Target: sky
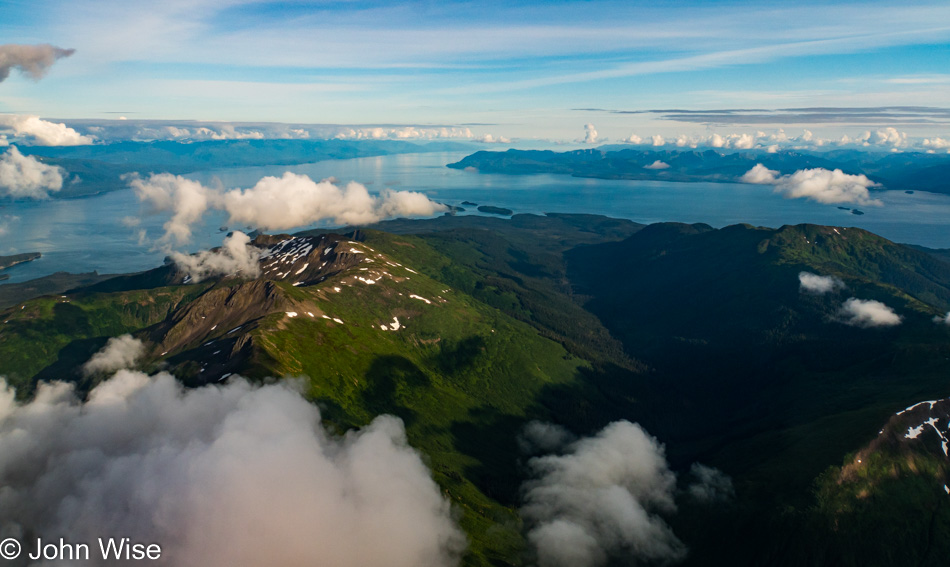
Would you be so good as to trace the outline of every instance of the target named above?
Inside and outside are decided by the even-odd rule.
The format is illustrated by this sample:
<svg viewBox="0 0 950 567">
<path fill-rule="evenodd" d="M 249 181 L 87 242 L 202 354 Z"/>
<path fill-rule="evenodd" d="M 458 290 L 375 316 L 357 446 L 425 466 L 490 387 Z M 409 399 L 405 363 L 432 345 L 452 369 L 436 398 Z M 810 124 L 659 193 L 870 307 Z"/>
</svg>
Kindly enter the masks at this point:
<svg viewBox="0 0 950 567">
<path fill-rule="evenodd" d="M 51 119 L 181 120 L 454 127 L 497 139 L 591 140 L 616 142 L 634 135 L 642 137 L 785 130 L 798 136 L 805 128 L 824 136 L 859 135 L 862 131 L 891 126 L 912 136 L 950 136 L 950 114 L 943 108 L 950 99 L 950 4 L 945 1 L 878 2 L 664 1 L 432 1 L 388 3 L 359 0 L 267 2 L 251 0 L 168 0 L 164 2 L 48 0 L 0 0 L 0 42 L 18 44 L 47 43 L 76 52 L 58 61 L 39 82 L 14 71 L 0 86 L 0 113 L 36 115 Z"/>
</svg>

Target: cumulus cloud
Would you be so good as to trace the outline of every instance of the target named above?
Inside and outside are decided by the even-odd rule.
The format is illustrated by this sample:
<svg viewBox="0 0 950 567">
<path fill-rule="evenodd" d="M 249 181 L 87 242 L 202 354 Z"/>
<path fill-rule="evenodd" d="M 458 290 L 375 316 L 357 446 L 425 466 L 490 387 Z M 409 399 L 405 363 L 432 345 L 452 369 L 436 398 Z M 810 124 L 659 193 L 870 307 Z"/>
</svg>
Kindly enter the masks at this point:
<svg viewBox="0 0 950 567">
<path fill-rule="evenodd" d="M 655 135 L 651 137 L 651 142 L 653 146 L 663 146 L 666 142 L 663 136 L 659 135 Z"/>
<path fill-rule="evenodd" d="M 944 316 L 936 316 L 932 319 L 935 323 L 942 324 L 950 326 L 950 311 Z"/>
<path fill-rule="evenodd" d="M 595 127 L 592 123 L 588 123 L 584 125 L 585 133 L 584 137 L 578 141 L 588 144 L 593 144 L 598 142 L 598 133 Z"/>
<path fill-rule="evenodd" d="M 869 188 L 881 186 L 862 175 L 845 174 L 841 169 L 830 170 L 819 168 L 799 170 L 789 175 L 778 175 L 778 171 L 770 170 L 761 164 L 757 164 L 739 179 L 746 183 L 774 185 L 776 192 L 782 194 L 787 198 L 804 198 L 826 204 L 851 203 L 880 206 L 882 201 L 870 197 Z"/>
<path fill-rule="evenodd" d="M 241 275 L 248 278 L 253 278 L 260 275 L 259 261 L 262 250 L 250 245 L 250 238 L 242 232 L 235 232 L 224 239 L 222 247 L 218 249 L 209 251 L 201 251 L 194 255 L 190 255 L 179 252 L 172 252 L 170 256 L 177 266 L 195 283 L 216 275 Z"/>
<path fill-rule="evenodd" d="M 771 170 L 761 164 L 757 164 L 743 175 L 739 180 L 743 182 L 753 184 L 773 184 L 777 181 L 779 172 L 775 170 Z"/>
<path fill-rule="evenodd" d="M 536 478 L 525 483 L 525 504 L 520 511 L 530 527 L 527 536 L 536 552 L 540 567 L 590 567 L 604 565 L 612 559 L 661 562 L 678 560 L 685 556 L 685 548 L 659 514 L 675 512 L 673 496 L 675 477 L 668 467 L 663 447 L 638 425 L 620 420 L 609 425 L 593 437 L 582 439 L 568 446 L 564 455 L 551 455 L 530 459 L 529 466 Z"/>
<path fill-rule="evenodd" d="M 523 453 L 530 454 L 552 453 L 560 450 L 565 446 L 575 441 L 576 437 L 564 427 L 555 424 L 534 420 L 527 424 L 518 438 L 518 444 Z"/>
<path fill-rule="evenodd" d="M 180 243 L 189 241 L 192 227 L 209 208 L 227 211 L 231 223 L 254 225 L 269 230 L 282 230 L 328 220 L 338 224 L 364 224 L 399 216 L 428 216 L 448 210 L 446 206 L 432 201 L 422 193 L 385 190 L 379 195 L 371 195 L 363 184 L 352 182 L 341 187 L 329 180 L 315 182 L 307 176 L 287 172 L 281 177 L 264 177 L 249 189 L 212 189 L 192 180 L 166 173 L 152 175 L 147 178 L 136 176 L 130 177 L 130 184 L 137 192 L 140 199 L 149 203 L 159 211 L 170 211 L 174 214 L 165 225 L 165 241 L 175 239 Z"/>
<path fill-rule="evenodd" d="M 0 156 L 0 197 L 43 199 L 48 198 L 50 193 L 59 191 L 62 187 L 64 171 L 58 167 L 45 164 L 31 156 L 23 156 L 15 146 L 10 146 L 5 153 Z"/>
<path fill-rule="evenodd" d="M 713 503 L 731 500 L 735 493 L 732 481 L 727 475 L 718 469 L 697 463 L 691 465 L 690 474 L 692 481 L 687 487 L 687 494 L 695 500 L 704 503 Z"/>
<path fill-rule="evenodd" d="M 839 289 L 843 289 L 846 287 L 844 283 L 840 278 L 833 276 L 822 276 L 812 273 L 803 271 L 799 273 L 800 288 L 800 292 L 819 295 L 831 292 Z"/>
<path fill-rule="evenodd" d="M 838 320 L 846 325 L 864 328 L 886 327 L 899 325 L 902 320 L 901 316 L 897 315 L 890 307 L 876 300 L 863 300 L 852 297 L 843 303 L 838 313 Z"/>
<path fill-rule="evenodd" d="M 457 564 L 465 539 L 452 520 L 450 508 L 418 454 L 408 446 L 401 420 L 382 415 L 362 429 L 337 438 L 322 428 L 320 411 L 286 383 L 256 387 L 241 379 L 232 379 L 227 385 L 185 390 L 167 372 L 151 376 L 124 369 L 92 390 L 84 403 L 67 383 L 41 383 L 32 402 L 19 403 L 4 382 L 0 387 L 0 536 L 88 542 L 110 535 L 161 545 L 163 564 L 185 567 L 253 567 L 261 565 L 332 565 L 340 567 L 446 567 Z"/>
<path fill-rule="evenodd" d="M 92 357 L 83 367 L 83 372 L 86 376 L 101 373 L 113 373 L 118 370 L 132 368 L 145 353 L 145 345 L 139 340 L 127 334 L 121 336 L 110 338 L 105 346 Z"/>
<path fill-rule="evenodd" d="M 164 240 L 169 241 L 173 239 L 180 243 L 190 242 L 192 232 L 191 227 L 200 220 L 211 205 L 211 201 L 216 200 L 220 195 L 198 182 L 170 174 L 152 174 L 147 180 L 135 175 L 128 178 L 130 186 L 136 191 L 140 200 L 149 204 L 157 211 L 169 211 L 174 214 L 164 225 L 165 233 Z"/>
<path fill-rule="evenodd" d="M 622 139 L 621 142 L 638 145 L 643 143 L 643 138 L 635 134 L 631 134 L 628 138 Z"/>
<path fill-rule="evenodd" d="M 0 129 L 6 129 L 12 131 L 15 136 L 21 137 L 26 136 L 36 145 L 47 146 L 67 146 L 88 145 L 94 142 L 94 137 L 83 135 L 62 123 L 55 123 L 47 121 L 33 115 L 22 115 L 2 114 L 0 118 Z"/>
<path fill-rule="evenodd" d="M 503 136 L 496 137 L 489 133 L 475 139 L 475 141 L 483 143 L 496 143 L 507 144 L 511 143 L 511 139 Z"/>
<path fill-rule="evenodd" d="M 645 169 L 652 170 L 656 170 L 669 169 L 670 165 L 660 160 L 657 160 L 652 163 L 643 167 Z"/>
<path fill-rule="evenodd" d="M 72 49 L 64 49 L 47 44 L 32 45 L 12 44 L 0 45 L 0 83 L 8 78 L 12 70 L 16 69 L 34 80 L 38 80 L 45 76 L 50 67 L 59 59 L 72 55 L 76 51 Z"/>
</svg>

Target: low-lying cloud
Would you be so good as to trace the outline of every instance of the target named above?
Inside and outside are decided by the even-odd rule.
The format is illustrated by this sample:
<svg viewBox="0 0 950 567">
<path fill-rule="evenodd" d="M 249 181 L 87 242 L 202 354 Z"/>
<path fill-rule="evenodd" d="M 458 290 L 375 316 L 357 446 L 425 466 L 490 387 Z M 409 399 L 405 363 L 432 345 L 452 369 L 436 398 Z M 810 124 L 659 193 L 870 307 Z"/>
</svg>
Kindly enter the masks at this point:
<svg viewBox="0 0 950 567">
<path fill-rule="evenodd" d="M 149 175 L 148 179 L 133 175 L 129 181 L 141 200 L 151 204 L 157 211 L 170 211 L 174 214 L 165 225 L 165 241 L 188 242 L 191 236 L 191 228 L 210 209 L 225 210 L 230 216 L 229 223 L 252 225 L 267 230 L 283 230 L 328 220 L 336 224 L 364 224 L 401 216 L 429 216 L 448 210 L 446 206 L 432 201 L 425 195 L 418 192 L 385 190 L 379 195 L 371 195 L 364 185 L 352 182 L 341 187 L 329 180 L 316 182 L 307 176 L 288 172 L 281 177 L 264 177 L 249 189 L 212 189 L 192 180 L 166 173 Z"/>
<path fill-rule="evenodd" d="M 877 328 L 895 326 L 901 324 L 902 318 L 886 305 L 876 300 L 863 300 L 852 297 L 844 302 L 838 313 L 838 320 L 846 325 L 864 328 Z"/>
<path fill-rule="evenodd" d="M 735 491 L 731 478 L 718 469 L 697 463 L 691 465 L 690 474 L 692 480 L 687 487 L 687 494 L 695 501 L 709 504 L 729 501 L 734 497 Z"/>
<path fill-rule="evenodd" d="M 864 175 L 845 174 L 841 169 L 830 170 L 819 168 L 799 170 L 789 175 L 779 175 L 779 171 L 771 170 L 761 164 L 757 164 L 740 178 L 742 182 L 754 184 L 773 185 L 776 192 L 788 198 L 804 198 L 825 204 L 849 203 L 878 206 L 882 204 L 880 200 L 870 198 L 869 188 L 881 186 Z"/>
<path fill-rule="evenodd" d="M 62 123 L 56 123 L 44 120 L 34 115 L 0 114 L 0 131 L 5 130 L 11 131 L 17 137 L 26 137 L 33 145 L 48 146 L 69 146 L 88 145 L 94 143 L 95 139 L 90 136 L 83 135 Z"/>
<path fill-rule="evenodd" d="M 32 402 L 16 402 L 13 390 L 0 383 L 0 537 L 41 537 L 49 541 L 95 542 L 97 537 L 128 537 L 135 541 L 161 545 L 161 564 L 182 567 L 256 567 L 262 565 L 332 565 L 338 567 L 446 567 L 457 565 L 466 539 L 453 522 L 449 506 L 419 455 L 408 445 L 401 420 L 390 416 L 379 417 L 363 429 L 338 437 L 322 428 L 320 412 L 286 382 L 258 387 L 238 377 L 226 385 L 184 390 L 169 373 L 149 375 L 124 369 L 97 386 L 83 403 L 71 384 L 41 383 Z"/>
<path fill-rule="evenodd" d="M 652 163 L 643 167 L 644 169 L 653 170 L 659 170 L 666 169 L 670 168 L 670 165 L 660 160 L 657 160 Z"/>
<path fill-rule="evenodd" d="M 254 278 L 260 275 L 259 260 L 263 250 L 250 245 L 250 238 L 242 232 L 235 232 L 225 238 L 222 246 L 218 249 L 201 251 L 196 254 L 191 255 L 178 252 L 173 252 L 169 255 L 182 272 L 195 284 L 209 277 L 220 276 L 238 275 L 248 278 Z"/>
<path fill-rule="evenodd" d="M 59 167 L 45 164 L 33 157 L 22 155 L 15 146 L 10 146 L 0 157 L 0 197 L 39 199 L 47 199 L 51 193 L 56 192 L 62 188 L 64 180 L 64 170 Z"/>
<path fill-rule="evenodd" d="M 90 375 L 102 373 L 108 374 L 124 369 L 132 368 L 141 358 L 145 353 L 145 344 L 128 334 L 110 338 L 104 347 L 99 351 L 87 362 L 83 366 L 83 374 Z"/>
<path fill-rule="evenodd" d="M 938 315 L 933 318 L 933 321 L 936 323 L 945 325 L 950 326 L 950 311 L 944 316 L 940 316 Z"/>
<path fill-rule="evenodd" d="M 833 276 L 821 276 L 813 273 L 802 271 L 798 276 L 800 283 L 800 292 L 805 293 L 820 295 L 842 289 L 846 287 L 844 283 L 840 278 Z"/>
<path fill-rule="evenodd" d="M 565 428 L 555 424 L 535 420 L 528 423 L 524 428 L 517 441 L 522 452 L 526 454 L 544 454 L 559 451 L 565 446 L 575 441 L 577 437 Z"/>
<path fill-rule="evenodd" d="M 531 459 L 528 464 L 535 478 L 524 485 L 524 505 L 520 511 L 530 527 L 527 536 L 536 553 L 539 567 L 595 567 L 619 558 L 628 561 L 667 562 L 682 559 L 687 550 L 659 514 L 674 512 L 676 508 L 673 497 L 676 481 L 666 462 L 664 448 L 638 425 L 619 420 L 609 425 L 596 435 L 570 444 L 562 455 L 550 455 Z"/>
<path fill-rule="evenodd" d="M 0 83 L 8 78 L 14 68 L 34 80 L 42 79 L 50 68 L 57 60 L 71 55 L 76 51 L 72 49 L 64 49 L 47 44 L 32 45 L 14 44 L 0 45 Z"/>
</svg>

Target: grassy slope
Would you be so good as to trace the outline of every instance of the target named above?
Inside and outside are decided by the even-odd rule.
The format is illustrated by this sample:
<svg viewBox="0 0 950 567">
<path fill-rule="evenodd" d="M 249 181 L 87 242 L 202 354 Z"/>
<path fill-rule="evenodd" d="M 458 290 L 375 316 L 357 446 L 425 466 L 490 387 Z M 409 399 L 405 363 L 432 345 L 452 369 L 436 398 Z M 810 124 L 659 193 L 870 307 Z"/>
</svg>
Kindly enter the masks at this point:
<svg viewBox="0 0 950 567">
<path fill-rule="evenodd" d="M 9 383 L 17 387 L 20 395 L 28 394 L 39 379 L 74 379 L 76 366 L 84 362 L 106 342 L 108 338 L 139 330 L 161 320 L 178 305 L 196 296 L 205 286 L 191 286 L 128 291 L 114 294 L 84 293 L 71 295 L 67 298 L 56 296 L 43 296 L 9 308 L 0 313 L 0 374 L 6 377 Z"/>
</svg>

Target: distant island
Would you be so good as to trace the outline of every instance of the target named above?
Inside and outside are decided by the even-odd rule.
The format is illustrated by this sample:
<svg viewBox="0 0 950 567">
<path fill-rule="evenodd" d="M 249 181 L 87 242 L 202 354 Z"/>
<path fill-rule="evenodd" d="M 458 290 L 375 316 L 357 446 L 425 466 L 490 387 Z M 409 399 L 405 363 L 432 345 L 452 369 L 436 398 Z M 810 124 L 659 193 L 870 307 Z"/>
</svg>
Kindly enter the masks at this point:
<svg viewBox="0 0 950 567">
<path fill-rule="evenodd" d="M 603 179 L 653 180 L 685 182 L 736 182 L 757 163 L 786 175 L 805 169 L 822 168 L 830 170 L 839 169 L 849 174 L 863 174 L 886 189 L 950 194 L 950 189 L 945 180 L 950 178 L 950 155 L 913 152 L 890 153 L 849 150 L 835 150 L 824 152 L 797 150 L 778 151 L 774 153 L 760 150 L 649 150 L 620 145 L 610 145 L 597 148 L 562 152 L 530 150 L 482 151 L 474 153 L 446 167 L 463 170 L 471 169 L 481 173 L 524 174 L 551 173 Z M 666 167 L 654 167 L 658 161 Z"/>
<path fill-rule="evenodd" d="M 483 213 L 501 215 L 509 216 L 513 215 L 513 210 L 505 208 L 486 205 L 483 205 L 476 208 L 478 211 Z"/>
<path fill-rule="evenodd" d="M 25 253 L 7 256 L 0 256 L 0 270 L 9 268 L 18 264 L 35 260 L 41 257 L 41 253 L 35 252 Z M 6 277 L 1 279 L 7 279 Z"/>
</svg>

